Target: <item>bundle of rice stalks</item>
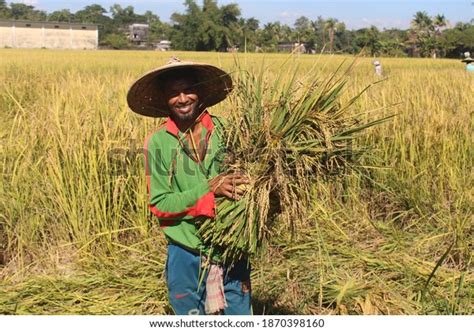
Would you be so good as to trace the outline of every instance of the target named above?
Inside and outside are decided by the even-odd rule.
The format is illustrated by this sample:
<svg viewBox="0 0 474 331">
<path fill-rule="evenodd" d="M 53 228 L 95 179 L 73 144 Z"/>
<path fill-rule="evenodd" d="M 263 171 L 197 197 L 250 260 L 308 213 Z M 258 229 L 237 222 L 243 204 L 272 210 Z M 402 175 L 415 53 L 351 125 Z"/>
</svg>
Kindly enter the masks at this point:
<svg viewBox="0 0 474 331">
<path fill-rule="evenodd" d="M 311 185 L 315 177 L 338 174 L 355 162 L 364 150 L 355 148 L 353 141 L 361 131 L 384 120 L 379 120 L 363 124 L 348 111 L 361 94 L 342 105 L 339 99 L 347 80 L 337 76 L 337 72 L 325 79 L 317 78 L 302 78 L 295 69 L 290 73 L 281 73 L 276 77 L 270 77 L 262 67 L 258 73 L 239 70 L 234 80 L 235 90 L 230 99 L 232 111 L 229 116 L 226 134 L 228 154 L 227 170 L 243 172 L 249 177 L 251 184 L 247 185 L 244 197 L 237 202 L 226 198 L 218 202 L 216 219 L 208 219 L 201 222 L 199 232 L 205 243 L 214 249 L 226 263 L 231 263 L 243 257 L 256 254 L 271 235 L 274 222 L 286 222 L 290 232 L 294 228 L 295 221 L 302 218 L 310 204 Z"/>
</svg>

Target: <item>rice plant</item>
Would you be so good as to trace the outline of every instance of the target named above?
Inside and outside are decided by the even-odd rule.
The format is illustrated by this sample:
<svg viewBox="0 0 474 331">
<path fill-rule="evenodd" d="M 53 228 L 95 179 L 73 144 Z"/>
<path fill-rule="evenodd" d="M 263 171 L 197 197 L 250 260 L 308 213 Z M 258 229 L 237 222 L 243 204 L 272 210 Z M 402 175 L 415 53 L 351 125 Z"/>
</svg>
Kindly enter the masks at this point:
<svg viewBox="0 0 474 331">
<path fill-rule="evenodd" d="M 352 156 L 351 163 L 360 156 L 358 171 L 347 171 L 341 176 L 315 175 L 309 191 L 300 193 L 310 198 L 310 204 L 293 219 L 293 229 L 284 221 L 285 213 L 275 210 L 283 219 L 269 222 L 263 232 L 255 233 L 268 242 L 266 251 L 252 258 L 252 287 L 254 312 L 258 314 L 473 314 L 472 221 L 473 154 L 472 143 L 474 94 L 470 93 L 474 79 L 457 60 L 383 58 L 387 79 L 366 91 L 352 105 L 350 100 L 378 79 L 373 74 L 372 59 L 362 58 L 347 73 L 348 61 L 339 72 L 347 78 L 339 94 L 339 108 L 351 104 L 341 119 L 357 118 L 356 127 L 394 113 L 398 115 L 386 123 L 361 131 L 352 147 L 370 147 L 370 152 Z M 166 62 L 170 55 L 159 52 L 99 51 L 93 52 L 1 49 L 0 57 L 0 313 L 5 314 L 170 314 L 162 271 L 166 257 L 166 241 L 148 209 L 143 161 L 139 151 L 147 134 L 159 126 L 160 122 L 135 116 L 128 108 L 124 95 L 135 77 Z M 240 57 L 241 71 L 235 73 L 237 88 L 245 82 L 267 107 L 283 108 L 277 104 L 285 86 L 293 87 L 296 95 L 286 93 L 288 100 L 301 100 L 311 81 L 319 81 L 318 92 L 346 57 L 305 55 L 290 57 L 279 54 L 248 54 Z M 235 99 L 237 94 L 209 111 L 226 118 L 232 123 L 243 117 L 239 103 L 264 115 L 262 103 Z M 232 72 L 235 68 L 233 55 L 220 53 L 184 52 L 176 54 L 179 58 L 212 63 Z M 235 169 L 248 171 L 253 183 L 264 170 L 253 170 L 245 152 Z M 317 169 L 334 171 L 340 159 L 336 153 L 332 159 L 323 158 Z M 327 138 L 341 132 L 328 125 Z M 284 152 L 269 144 L 264 151 Z M 338 141 L 329 141 L 322 146 L 340 146 Z M 266 65 L 263 72 L 257 69 L 264 57 Z"/>
<path fill-rule="evenodd" d="M 269 77 L 265 65 L 257 72 L 238 69 L 235 81 L 236 87 L 230 101 L 232 111 L 228 119 L 226 135 L 228 158 L 227 170 L 246 173 L 251 181 L 243 200 L 237 201 L 222 199 L 218 203 L 216 220 L 207 220 L 202 223 L 199 232 L 207 243 L 221 254 L 226 263 L 231 263 L 244 256 L 255 255 L 272 233 L 273 221 L 284 222 L 290 231 L 295 230 L 296 220 L 306 214 L 311 201 L 311 187 L 316 177 L 341 174 L 350 166 L 356 164 L 365 148 L 355 145 L 354 139 L 367 128 L 383 122 L 387 118 L 364 123 L 360 116 L 351 115 L 351 107 L 359 98 L 362 92 L 343 104 L 340 96 L 347 82 L 347 72 L 336 71 L 324 77 L 313 70 L 301 77 L 298 70 L 290 65 L 289 69 Z"/>
</svg>

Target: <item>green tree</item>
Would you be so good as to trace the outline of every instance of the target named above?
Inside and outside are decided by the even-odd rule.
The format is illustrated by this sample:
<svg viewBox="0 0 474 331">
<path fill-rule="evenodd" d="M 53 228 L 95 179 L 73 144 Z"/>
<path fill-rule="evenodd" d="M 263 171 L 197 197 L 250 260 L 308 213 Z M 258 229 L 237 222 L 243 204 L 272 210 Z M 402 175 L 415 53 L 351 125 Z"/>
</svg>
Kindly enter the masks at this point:
<svg viewBox="0 0 474 331">
<path fill-rule="evenodd" d="M 350 40 L 348 39 L 348 35 L 345 23 L 343 22 L 338 22 L 336 25 L 334 43 L 334 49 L 338 51 L 338 52 L 342 52 L 347 51 L 350 47 Z"/>
<path fill-rule="evenodd" d="M 99 44 L 109 46 L 105 40 L 108 34 L 116 33 L 114 28 L 113 21 L 110 17 L 106 16 L 107 10 L 98 4 L 91 4 L 78 11 L 74 15 L 74 21 L 80 23 L 90 23 L 99 25 Z"/>
<path fill-rule="evenodd" d="M 239 46 L 243 46 L 243 51 L 247 53 L 247 50 L 255 51 L 257 46 L 258 40 L 257 32 L 259 28 L 259 21 L 252 17 L 248 19 L 240 18 L 237 25 L 237 29 L 240 37 L 240 41 Z"/>
<path fill-rule="evenodd" d="M 431 51 L 431 56 L 433 57 L 437 57 L 437 55 L 445 55 L 440 53 L 445 53 L 445 50 L 443 46 L 443 42 L 442 37 L 443 31 L 446 27 L 448 23 L 448 22 L 445 16 L 441 14 L 438 14 L 432 19 L 434 32 L 432 33 L 431 37 L 433 45 L 434 46 L 430 47 Z"/>
<path fill-rule="evenodd" d="M 442 36 L 442 44 L 445 51 L 447 57 L 457 58 L 461 57 L 464 52 L 469 51 L 473 54 L 474 52 L 474 25 L 467 23 L 458 23 L 454 28 L 445 30 Z"/>
<path fill-rule="evenodd" d="M 0 18 L 10 18 L 10 10 L 5 0 L 0 0 Z"/>
<path fill-rule="evenodd" d="M 258 29 L 259 21 L 254 18 L 251 18 L 247 20 L 243 18 L 239 18 L 237 22 L 231 24 L 230 28 L 232 32 L 233 36 L 233 43 L 230 43 L 234 46 L 238 46 L 242 52 L 246 52 L 250 50 L 254 51 L 257 45 L 257 36 L 256 32 Z"/>
<path fill-rule="evenodd" d="M 202 25 L 199 30 L 198 45 L 198 50 L 217 50 L 222 42 L 223 33 L 223 26 L 219 24 L 220 19 L 220 15 L 219 8 L 216 0 L 203 0 L 203 5 L 201 11 L 201 17 Z"/>
<path fill-rule="evenodd" d="M 28 5 L 21 3 L 10 3 L 10 17 L 14 19 L 20 19 L 36 21 L 45 21 L 47 17 L 47 16 L 46 12 L 39 10 L 35 10 L 34 6 Z"/>
<path fill-rule="evenodd" d="M 441 33 L 442 29 L 446 27 L 448 23 L 448 22 L 445 16 L 441 14 L 439 14 L 435 16 L 433 20 L 433 24 L 437 33 Z"/>
<path fill-rule="evenodd" d="M 259 43 L 262 47 L 264 51 L 276 51 L 278 43 L 282 41 L 282 27 L 280 22 L 276 21 L 277 22 L 270 22 L 265 24 L 259 36 Z"/>
<path fill-rule="evenodd" d="M 172 32 L 171 39 L 173 46 L 173 48 L 183 50 L 197 50 L 198 38 L 199 40 L 198 30 L 201 25 L 202 17 L 202 13 L 199 7 L 194 0 L 185 0 L 185 4 L 186 10 L 184 14 L 178 13 L 176 12 L 171 15 L 172 27 Z"/>
<path fill-rule="evenodd" d="M 414 16 L 411 22 L 411 32 L 409 42 L 411 46 L 412 50 L 412 55 L 431 56 L 436 56 L 437 42 L 434 34 L 435 28 L 432 18 L 425 12 L 418 11 Z"/>
<path fill-rule="evenodd" d="M 314 48 L 317 49 L 319 45 L 320 51 L 321 51 L 325 49 L 326 45 L 326 39 L 325 26 L 326 22 L 324 18 L 321 16 L 317 16 L 319 17 L 315 20 L 311 22 L 312 28 L 314 32 L 313 36 L 314 42 Z"/>
<path fill-rule="evenodd" d="M 103 44 L 114 49 L 123 49 L 127 47 L 128 43 L 127 39 L 125 35 L 121 33 L 111 33 L 113 34 L 108 34 L 104 39 Z"/>
<path fill-rule="evenodd" d="M 294 40 L 298 41 L 298 42 L 307 44 L 309 48 L 315 48 L 315 42 L 316 44 L 315 36 L 315 32 L 311 20 L 304 16 L 301 16 L 295 20 L 294 27 L 295 36 Z"/>
<path fill-rule="evenodd" d="M 48 13 L 47 19 L 48 21 L 59 22 L 70 22 L 74 21 L 74 14 L 71 13 L 69 9 L 62 9 L 64 10 L 55 11 L 49 14 Z"/>
<path fill-rule="evenodd" d="M 171 36 L 172 32 L 172 28 L 170 24 L 156 20 L 158 21 L 151 22 L 150 25 L 150 39 L 153 40 L 157 41 L 164 40 L 169 40 Z"/>
<path fill-rule="evenodd" d="M 333 53 L 334 46 L 334 42 L 335 32 L 338 26 L 338 20 L 334 18 L 330 18 L 326 20 L 324 27 L 324 31 L 326 31 L 328 32 L 329 42 L 329 52 L 332 53 Z"/>
<path fill-rule="evenodd" d="M 173 24 L 173 32 L 171 37 L 173 45 L 176 49 L 205 51 L 214 50 L 225 50 L 228 46 L 232 46 L 238 42 L 239 38 L 239 23 L 240 10 L 237 5 L 233 4 L 219 7 L 216 0 L 204 0 L 202 8 L 196 4 L 194 0 L 186 0 L 185 3 L 186 10 L 184 14 L 174 13 L 171 17 Z"/>
<path fill-rule="evenodd" d="M 110 23 L 110 18 L 104 14 L 108 12 L 101 5 L 97 4 L 93 4 L 85 7 L 81 10 L 78 11 L 74 14 L 76 21 L 83 23 L 88 23 L 99 24 Z"/>
<path fill-rule="evenodd" d="M 219 10 L 220 15 L 218 23 L 221 27 L 220 32 L 221 32 L 219 49 L 224 50 L 230 47 L 236 46 L 240 43 L 240 39 L 239 32 L 240 32 L 239 19 L 241 13 L 240 9 L 237 4 L 229 4 L 220 7 Z"/>
<path fill-rule="evenodd" d="M 371 27 L 359 30 L 357 35 L 354 40 L 354 42 L 358 50 L 365 48 L 369 52 L 371 56 L 377 56 L 381 54 L 382 49 L 381 34 L 377 27 L 372 25 Z"/>
<path fill-rule="evenodd" d="M 397 57 L 402 57 L 406 56 L 405 47 L 404 43 L 407 39 L 407 31 L 394 28 L 388 29 L 381 32 L 381 53 L 388 56 Z"/>
<path fill-rule="evenodd" d="M 160 21 L 159 17 L 151 11 L 148 10 L 142 15 L 145 19 L 147 24 L 152 24 Z"/>
<path fill-rule="evenodd" d="M 115 25 L 119 27 L 124 29 L 128 28 L 128 25 L 135 23 L 146 23 L 148 17 L 140 15 L 137 15 L 134 11 L 134 7 L 130 5 L 124 8 L 120 4 L 115 4 L 110 7 L 110 12 L 112 16 Z"/>
</svg>

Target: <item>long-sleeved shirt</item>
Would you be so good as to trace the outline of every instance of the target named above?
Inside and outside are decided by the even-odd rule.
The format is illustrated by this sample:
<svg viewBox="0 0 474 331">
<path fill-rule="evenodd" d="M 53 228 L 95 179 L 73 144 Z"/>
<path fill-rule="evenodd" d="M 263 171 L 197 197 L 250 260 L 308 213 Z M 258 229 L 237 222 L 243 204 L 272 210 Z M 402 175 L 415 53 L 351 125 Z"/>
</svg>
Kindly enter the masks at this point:
<svg viewBox="0 0 474 331">
<path fill-rule="evenodd" d="M 169 241 L 179 244 L 190 249 L 206 253 L 207 251 L 198 235 L 195 222 L 197 217 L 215 218 L 215 197 L 208 184 L 208 180 L 219 174 L 225 150 L 222 137 L 223 127 L 219 119 L 206 112 L 200 117 L 203 128 L 200 142 L 196 145 L 207 147 L 203 160 L 197 160 L 183 134 L 179 130 L 172 119 L 168 118 L 165 124 L 146 138 L 144 148 L 145 152 L 146 174 L 149 197 L 149 207 L 152 213 L 158 217 L 161 227 Z"/>
</svg>

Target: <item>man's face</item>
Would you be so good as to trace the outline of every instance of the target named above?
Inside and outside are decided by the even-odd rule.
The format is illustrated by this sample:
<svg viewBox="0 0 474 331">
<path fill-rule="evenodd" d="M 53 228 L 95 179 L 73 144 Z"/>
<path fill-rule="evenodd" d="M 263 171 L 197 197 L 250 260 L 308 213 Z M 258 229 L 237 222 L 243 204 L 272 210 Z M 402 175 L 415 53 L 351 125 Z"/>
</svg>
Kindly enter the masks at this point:
<svg viewBox="0 0 474 331">
<path fill-rule="evenodd" d="M 184 78 L 178 78 L 172 79 L 165 84 L 164 90 L 170 112 L 170 116 L 175 122 L 179 121 L 183 122 L 194 120 L 199 114 L 199 98 L 197 89 L 195 87 L 194 79 L 182 77 Z"/>
</svg>

